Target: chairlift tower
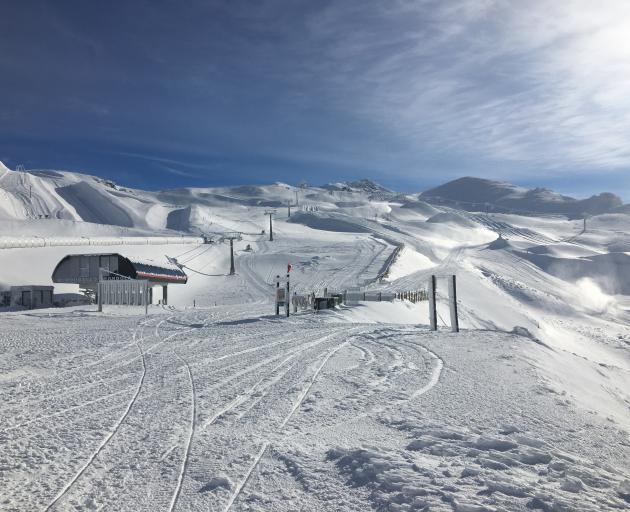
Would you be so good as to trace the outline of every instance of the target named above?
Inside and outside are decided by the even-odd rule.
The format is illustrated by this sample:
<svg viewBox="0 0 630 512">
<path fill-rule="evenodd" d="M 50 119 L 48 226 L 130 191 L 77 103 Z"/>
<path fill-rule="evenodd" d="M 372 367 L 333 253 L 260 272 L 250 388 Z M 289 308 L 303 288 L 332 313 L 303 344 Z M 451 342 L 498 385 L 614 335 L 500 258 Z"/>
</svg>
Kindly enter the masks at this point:
<svg viewBox="0 0 630 512">
<path fill-rule="evenodd" d="M 295 204 L 292 204 L 290 200 L 288 202 L 287 200 L 288 214 L 288 218 L 292 217 L 291 216 L 291 207 L 293 206 L 297 206 L 297 200 Z M 297 195 L 297 192 L 296 193 Z"/>
<path fill-rule="evenodd" d="M 235 275 L 234 252 L 234 245 L 233 247 L 234 240 L 242 240 L 242 234 L 239 232 L 225 232 L 227 233 L 222 233 L 221 240 L 229 240 L 230 246 L 230 270 L 229 275 Z"/>
<path fill-rule="evenodd" d="M 272 221 L 273 215 L 277 214 L 276 213 L 276 209 L 265 210 L 265 215 L 269 215 L 269 241 L 273 241 L 273 225 Z"/>
</svg>

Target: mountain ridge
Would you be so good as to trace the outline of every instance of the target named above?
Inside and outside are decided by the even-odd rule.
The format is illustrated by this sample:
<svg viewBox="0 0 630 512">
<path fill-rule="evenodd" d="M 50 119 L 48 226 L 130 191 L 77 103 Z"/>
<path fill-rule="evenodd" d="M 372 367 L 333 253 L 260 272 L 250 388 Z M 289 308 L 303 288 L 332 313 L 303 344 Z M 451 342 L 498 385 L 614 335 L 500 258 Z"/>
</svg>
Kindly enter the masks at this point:
<svg viewBox="0 0 630 512">
<path fill-rule="evenodd" d="M 620 197 L 610 192 L 603 192 L 584 199 L 578 199 L 565 195 L 560 194 L 547 188 L 538 187 L 530 189 L 505 182 L 473 177 L 463 177 L 448 182 L 423 192 L 418 196 L 420 200 L 433 204 L 439 204 L 451 206 L 470 211 L 487 210 L 501 212 L 553 214 L 562 214 L 571 217 L 581 217 L 585 215 L 594 215 L 611 212 L 624 206 Z"/>
<path fill-rule="evenodd" d="M 185 187 L 154 191 L 146 191 L 118 185 L 113 181 L 89 174 L 56 170 L 12 171 L 0 162 L 0 220 L 61 219 L 154 230 L 181 230 L 195 220 L 210 216 L 210 210 L 218 204 L 231 203 L 272 208 L 280 208 L 299 199 L 302 204 L 346 204 L 363 196 L 366 201 L 391 201 L 402 203 L 404 207 L 429 210 L 431 204 L 471 211 L 488 211 L 509 213 L 562 214 L 571 218 L 606 213 L 630 213 L 630 205 L 624 205 L 618 196 L 605 192 L 586 199 L 577 199 L 543 188 L 528 189 L 510 183 L 471 177 L 458 178 L 416 195 L 399 194 L 369 179 L 331 183 L 320 187 L 294 186 L 283 183 L 275 183 L 268 185 L 239 185 L 231 187 Z"/>
</svg>

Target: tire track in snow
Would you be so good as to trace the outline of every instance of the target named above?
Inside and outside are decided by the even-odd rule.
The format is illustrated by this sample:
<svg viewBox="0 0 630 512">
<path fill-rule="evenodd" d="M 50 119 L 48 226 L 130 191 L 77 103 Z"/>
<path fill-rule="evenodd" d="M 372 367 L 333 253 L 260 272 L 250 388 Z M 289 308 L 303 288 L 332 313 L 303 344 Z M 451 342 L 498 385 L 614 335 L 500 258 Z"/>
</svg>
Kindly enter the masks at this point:
<svg viewBox="0 0 630 512">
<path fill-rule="evenodd" d="M 408 402 L 425 394 L 435 387 L 439 382 L 444 365 L 443 361 L 437 354 L 421 344 L 406 340 L 405 341 L 399 340 L 403 345 L 415 348 L 420 352 L 428 354 L 436 363 L 432 370 L 427 383 L 419 389 L 413 392 L 404 402 Z M 365 412 L 353 416 L 351 420 L 346 420 L 339 422 L 317 429 L 316 432 L 322 432 L 335 429 L 344 424 L 365 418 L 375 413 L 382 413 L 387 411 L 393 407 L 400 407 L 401 402 L 400 401 L 381 408 L 375 408 Z M 384 345 L 390 348 L 392 347 L 388 344 L 381 341 L 394 335 L 382 337 L 379 341 L 368 339 L 364 339 L 365 342 L 377 345 Z M 408 331 L 399 333 L 404 337 L 416 334 Z M 304 431 L 290 436 L 291 437 L 301 437 L 305 435 Z"/>
<path fill-rule="evenodd" d="M 137 333 L 137 329 L 134 331 L 133 340 L 137 347 L 139 352 L 138 358 L 142 361 L 142 374 L 135 392 L 123 414 L 106 437 L 102 441 L 97 449 L 77 473 L 64 487 L 53 500 L 45 509 L 46 512 L 52 510 L 87 470 L 120 429 L 132 410 L 142 389 L 146 376 L 146 354 L 158 345 L 168 341 L 174 337 L 195 330 L 195 328 L 181 330 L 172 334 L 155 344 L 145 352 L 140 344 L 144 339 L 144 330 L 145 324 L 140 325 L 142 335 L 139 341 L 136 337 Z M 159 337 L 159 327 L 165 322 L 173 316 L 160 321 L 155 328 L 155 332 Z"/>
<path fill-rule="evenodd" d="M 390 348 L 394 348 L 394 346 L 383 342 L 382 339 L 398 337 L 398 342 L 406 346 L 415 348 L 427 354 L 436 361 L 436 365 L 432 370 L 428 382 L 424 386 L 412 393 L 408 401 L 424 394 L 433 388 L 438 383 L 444 366 L 444 362 L 441 357 L 420 343 L 415 343 L 409 340 L 405 340 L 401 338 L 415 335 L 414 331 L 399 332 L 392 330 L 390 335 L 384 337 L 380 340 L 380 344 Z M 396 351 L 400 352 L 396 347 Z M 375 342 L 371 340 L 368 342 Z"/>
<path fill-rule="evenodd" d="M 187 371 L 191 390 L 191 413 L 189 433 L 182 463 L 178 476 L 177 484 L 168 509 L 171 512 L 174 510 L 181 492 L 182 484 L 185 473 L 188 466 L 192 442 L 196 427 L 196 415 L 197 411 L 196 400 L 196 391 L 191 369 L 187 361 L 179 354 L 174 349 L 173 352 L 176 356 L 184 365 Z"/>
<path fill-rule="evenodd" d="M 30 424 L 38 422 L 68 413 L 112 398 L 125 393 L 127 389 L 122 389 L 105 395 L 95 399 L 83 402 L 79 405 L 71 406 L 50 414 L 38 416 L 20 424 L 12 425 L 2 430 L 2 432 L 7 432 L 30 425 Z"/>
<path fill-rule="evenodd" d="M 281 423 L 279 429 L 284 428 L 302 404 L 322 370 L 331 357 L 350 342 L 345 341 L 328 352 L 320 364 L 311 378 L 307 386 L 303 389 L 298 398 L 294 403 L 291 410 Z M 224 512 L 228 512 L 247 484 L 253 472 L 269 448 L 271 441 L 267 440 L 263 444 L 255 456 L 253 462 L 250 466 L 230 497 L 224 508 Z"/>
<path fill-rule="evenodd" d="M 276 383 L 277 371 L 281 369 L 287 362 L 309 349 L 314 347 L 338 335 L 339 333 L 335 332 L 321 337 L 316 337 L 314 341 L 310 340 L 300 345 L 298 348 L 291 351 L 285 359 L 274 367 L 245 392 L 234 399 L 216 413 L 202 425 L 203 430 L 211 425 L 219 418 L 245 402 L 257 391 L 259 390 L 262 383 L 272 377 L 270 384 L 261 389 L 265 390 L 269 389 L 272 385 Z M 249 373 L 255 369 L 270 362 L 281 358 L 284 354 L 272 357 L 260 363 L 247 368 L 246 372 Z M 266 393 L 257 398 L 256 402 L 263 398 Z M 282 375 L 287 374 L 288 368 Z"/>
<path fill-rule="evenodd" d="M 136 324 L 132 332 L 132 340 L 124 345 L 122 350 L 113 352 L 95 361 L 57 372 L 53 375 L 42 377 L 34 375 L 29 385 L 37 386 L 42 390 L 41 395 L 32 399 L 31 405 L 48 403 L 54 395 L 54 399 L 70 396 L 77 393 L 81 394 L 91 387 L 99 387 L 104 379 L 100 376 L 117 369 L 131 364 L 141 357 L 137 354 L 132 356 L 105 369 L 89 373 L 91 379 L 98 378 L 100 382 L 82 382 L 83 370 L 101 363 L 115 355 L 120 355 L 135 345 L 134 336 L 139 328 L 143 334 L 144 329 L 152 319 Z M 19 404 L 13 408 L 7 408 L 4 410 L 8 412 L 14 409 L 16 415 L 23 410 L 23 405 Z M 49 415 L 41 415 L 42 419 L 58 415 L 58 411 Z M 63 391 L 58 390 L 46 393 L 46 390 L 59 388 L 63 386 Z M 17 424 L 4 429 L 4 431 L 15 429 Z M 20 425 L 32 424 L 34 420 L 32 419 Z M 56 361 L 63 361 L 63 358 L 57 358 Z M 62 386 L 58 386 L 58 382 L 63 382 Z M 64 408 L 69 410 L 77 407 Z"/>
<path fill-rule="evenodd" d="M 139 342 L 143 339 L 136 340 L 137 329 L 132 336 L 141 355 L 142 365 L 142 374 L 135 392 L 124 413 L 114 426 L 110 433 L 103 439 L 97 449 L 77 473 L 63 488 L 46 508 L 45 511 L 50 511 L 66 494 L 84 473 L 102 451 L 116 433 L 129 414 L 138 397 L 143 385 L 146 375 L 146 364 L 144 352 Z M 142 334 L 145 327 L 142 326 Z"/>
<path fill-rule="evenodd" d="M 429 355 L 436 363 L 431 372 L 428 382 L 419 389 L 413 392 L 406 401 L 409 401 L 418 397 L 426 393 L 438 384 L 444 365 L 444 361 L 437 354 L 421 344 L 417 344 L 407 341 L 402 343 L 415 348 Z M 385 343 L 381 343 L 385 346 L 392 348 L 392 346 Z"/>
<path fill-rule="evenodd" d="M 295 364 L 291 365 L 283 372 L 279 374 L 276 373 L 288 362 L 306 351 L 339 335 L 338 331 L 324 336 L 320 336 L 303 343 L 269 371 L 244 393 L 238 396 L 223 407 L 204 423 L 200 428 L 204 429 L 216 422 L 219 418 L 252 398 L 253 394 L 261 389 L 267 391 L 283 377 Z M 196 417 L 196 406 L 194 406 L 185 456 L 178 478 L 177 485 L 168 512 L 175 510 L 183 485 L 183 481 L 189 466 L 188 462 L 192 448 L 194 436 L 197 430 Z M 236 374 L 239 377 L 249 373 L 258 368 L 283 357 L 284 354 L 266 359 L 249 367 Z M 223 380 L 217 385 L 206 389 L 214 389 L 224 387 L 228 382 Z M 176 355 L 190 370 L 188 363 L 180 355 Z M 191 370 L 189 372 L 192 389 L 194 389 L 194 383 Z M 255 403 L 262 399 L 267 393 L 256 397 Z M 265 381 L 270 379 L 268 386 L 260 387 Z M 225 355 L 212 361 L 224 359 Z M 340 349 L 341 345 L 335 348 L 335 352 Z M 304 395 L 299 403 L 305 399 Z M 193 398 L 195 405 L 197 398 Z M 227 380 L 233 380 L 233 376 Z M 327 359 L 333 354 L 329 354 Z M 260 348 L 270 346 L 266 345 Z"/>
<path fill-rule="evenodd" d="M 187 360 L 183 357 L 175 350 L 171 348 L 171 351 L 183 364 L 187 372 L 191 393 L 191 404 L 190 427 L 183 458 L 177 480 L 176 486 L 171 499 L 168 510 L 171 512 L 175 509 L 181 492 L 183 480 L 189 464 L 191 449 L 196 427 L 197 405 L 196 389 L 192 372 L 190 365 Z M 189 332 L 197 328 L 192 328 L 176 333 L 164 340 L 165 341 L 177 335 L 185 332 Z M 159 338 L 159 323 L 156 327 L 155 333 Z M 207 320 L 202 327 L 209 327 L 210 325 Z M 214 317 L 211 317 L 210 320 L 218 320 Z M 232 315 L 228 315 L 225 316 L 229 319 Z M 171 317 L 167 320 L 169 321 L 174 317 Z"/>
</svg>

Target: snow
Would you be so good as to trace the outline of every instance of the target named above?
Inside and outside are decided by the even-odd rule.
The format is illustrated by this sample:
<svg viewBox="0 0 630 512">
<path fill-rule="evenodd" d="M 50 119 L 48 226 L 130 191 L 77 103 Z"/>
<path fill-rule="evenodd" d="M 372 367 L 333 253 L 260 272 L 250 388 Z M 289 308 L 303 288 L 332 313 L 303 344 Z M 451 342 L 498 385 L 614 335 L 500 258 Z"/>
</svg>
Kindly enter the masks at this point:
<svg viewBox="0 0 630 512">
<path fill-rule="evenodd" d="M 133 259 L 168 264 L 167 256 L 184 265 L 189 284 L 169 286 L 169 307 L 151 306 L 146 318 L 139 307 L 106 306 L 102 314 L 93 306 L 0 312 L 0 510 L 456 510 L 621 510 L 630 507 L 630 296 L 627 277 L 628 214 L 602 214 L 584 224 L 559 216 L 478 213 L 396 197 L 374 197 L 375 187 L 365 182 L 335 185 L 333 190 L 277 184 L 215 189 L 182 189 L 153 193 L 127 189 L 87 175 L 55 171 L 20 173 L 0 167 L 1 214 L 0 233 L 5 239 L 36 238 L 72 244 L 84 237 L 110 244 L 0 249 L 0 284 L 50 284 L 53 267 L 68 253 L 118 252 Z M 301 293 L 332 291 L 360 286 L 369 291 L 410 291 L 425 288 L 429 275 L 438 275 L 439 332 L 429 332 L 427 302 L 363 302 L 333 310 L 274 317 L 272 299 L 277 275 L 285 274 L 291 262 L 291 289 Z M 457 274 L 461 333 L 451 333 L 444 275 Z M 236 275 L 229 277 L 229 245 L 219 242 L 221 231 L 243 231 L 243 240 L 235 242 Z M 216 244 L 174 243 L 179 235 L 215 234 Z M 296 197 L 317 209 L 294 208 L 290 220 L 281 204 Z M 266 209 L 275 204 L 274 241 L 268 241 Z M 132 237 L 152 237 L 151 245 L 128 245 Z M 77 285 L 56 285 L 56 292 L 77 293 Z M 378 279 L 398 249 L 386 279 Z M 539 190 L 536 197 L 556 198 Z"/>
<path fill-rule="evenodd" d="M 604 193 L 581 200 L 559 194 L 548 189 L 540 188 L 528 189 L 507 183 L 472 177 L 463 177 L 444 184 L 422 193 L 420 199 L 429 202 L 436 202 L 440 204 L 446 204 L 471 211 L 500 211 L 527 214 L 564 214 L 574 218 L 581 218 L 589 214 L 600 214 L 614 211 L 623 205 L 619 197 L 611 193 Z"/>
<path fill-rule="evenodd" d="M 428 269 L 434 266 L 433 262 L 426 256 L 408 247 L 404 246 L 390 270 L 388 277 L 389 280 L 395 280 L 411 274 L 419 270 L 423 270 Z"/>
</svg>

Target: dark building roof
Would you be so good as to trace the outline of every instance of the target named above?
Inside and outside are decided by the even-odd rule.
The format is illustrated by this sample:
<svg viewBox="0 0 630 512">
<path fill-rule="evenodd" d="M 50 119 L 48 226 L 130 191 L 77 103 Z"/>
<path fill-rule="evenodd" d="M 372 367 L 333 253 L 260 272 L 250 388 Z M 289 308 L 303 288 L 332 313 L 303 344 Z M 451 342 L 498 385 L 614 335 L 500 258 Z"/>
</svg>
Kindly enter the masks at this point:
<svg viewBox="0 0 630 512">
<path fill-rule="evenodd" d="M 187 283 L 187 276 L 180 267 L 170 264 L 159 264 L 152 262 L 135 260 L 129 259 L 136 272 L 136 279 L 143 279 L 165 281 L 183 283 Z"/>
<path fill-rule="evenodd" d="M 52 276 L 53 283 L 71 283 L 85 285 L 93 285 L 98 282 L 100 269 L 105 269 L 104 279 L 118 279 L 123 278 L 147 280 L 152 283 L 159 284 L 179 283 L 184 285 L 187 281 L 187 276 L 182 269 L 173 264 L 128 258 L 117 253 L 94 253 L 90 254 L 75 254 L 65 256 L 57 265 Z"/>
</svg>

